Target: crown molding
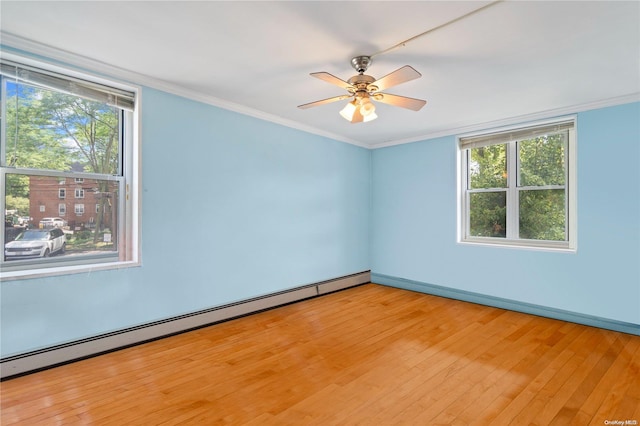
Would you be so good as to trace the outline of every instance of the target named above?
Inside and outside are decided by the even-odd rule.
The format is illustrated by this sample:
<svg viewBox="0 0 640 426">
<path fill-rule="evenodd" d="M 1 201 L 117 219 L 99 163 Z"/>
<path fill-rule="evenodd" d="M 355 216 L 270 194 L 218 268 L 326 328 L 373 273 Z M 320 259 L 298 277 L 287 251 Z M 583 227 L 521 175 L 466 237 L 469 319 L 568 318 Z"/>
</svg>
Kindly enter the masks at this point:
<svg viewBox="0 0 640 426">
<path fill-rule="evenodd" d="M 17 54 L 29 55 L 45 62 L 55 61 L 57 65 L 68 65 L 106 77 L 118 79 L 128 83 L 151 88 L 199 102 L 231 111 L 269 122 L 331 139 L 366 148 L 370 148 L 367 144 L 310 126 L 306 125 L 271 114 L 212 96 L 136 72 L 125 69 L 97 60 L 72 53 L 68 51 L 54 47 L 5 32 L 0 31 L 0 46 L 8 47 L 15 50 Z"/>
<path fill-rule="evenodd" d="M 554 109 L 524 115 L 516 116 L 494 121 L 480 123 L 467 126 L 452 128 L 437 132 L 434 132 L 415 137 L 369 145 L 369 149 L 378 149 L 398 145 L 423 141 L 449 136 L 488 130 L 494 128 L 523 124 L 528 122 L 542 120 L 586 111 L 631 103 L 640 101 L 640 92 L 612 98 Z"/>
</svg>

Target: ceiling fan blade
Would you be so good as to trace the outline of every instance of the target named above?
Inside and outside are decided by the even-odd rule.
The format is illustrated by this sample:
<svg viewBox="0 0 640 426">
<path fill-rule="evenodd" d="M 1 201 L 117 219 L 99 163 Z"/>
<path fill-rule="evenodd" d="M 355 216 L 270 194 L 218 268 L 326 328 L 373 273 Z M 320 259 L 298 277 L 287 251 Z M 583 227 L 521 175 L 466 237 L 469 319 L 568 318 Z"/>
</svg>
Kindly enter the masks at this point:
<svg viewBox="0 0 640 426">
<path fill-rule="evenodd" d="M 336 85 L 346 90 L 355 90 L 355 87 L 343 80 L 329 73 L 325 72 L 318 72 L 312 73 L 310 75 L 317 78 L 329 83 Z"/>
<path fill-rule="evenodd" d="M 299 107 L 297 108 L 304 109 L 305 109 L 329 103 L 346 99 L 351 97 L 351 95 L 342 95 L 334 97 L 325 99 L 309 103 L 297 106 Z"/>
<path fill-rule="evenodd" d="M 377 93 L 371 97 L 376 101 L 416 111 L 420 110 L 426 103 L 426 101 L 418 99 L 395 95 L 382 93 Z"/>
<path fill-rule="evenodd" d="M 383 90 L 408 81 L 421 77 L 421 74 L 409 65 L 405 65 L 397 70 L 375 81 L 371 84 L 377 87 L 377 90 Z"/>
</svg>

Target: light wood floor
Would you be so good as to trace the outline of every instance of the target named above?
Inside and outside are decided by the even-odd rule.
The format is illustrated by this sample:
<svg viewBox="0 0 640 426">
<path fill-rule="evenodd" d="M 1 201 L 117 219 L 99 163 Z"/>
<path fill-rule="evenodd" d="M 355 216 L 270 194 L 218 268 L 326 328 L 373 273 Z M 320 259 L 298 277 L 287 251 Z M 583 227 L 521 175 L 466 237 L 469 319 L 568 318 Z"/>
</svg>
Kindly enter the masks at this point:
<svg viewBox="0 0 640 426">
<path fill-rule="evenodd" d="M 350 425 L 522 424 L 603 425 L 607 421 L 640 421 L 640 337 L 527 315 L 371 284 L 354 288 L 34 374 L 1 382 L 1 424 L 6 425 L 74 424 L 121 425 L 231 424 L 236 425 Z"/>
</svg>

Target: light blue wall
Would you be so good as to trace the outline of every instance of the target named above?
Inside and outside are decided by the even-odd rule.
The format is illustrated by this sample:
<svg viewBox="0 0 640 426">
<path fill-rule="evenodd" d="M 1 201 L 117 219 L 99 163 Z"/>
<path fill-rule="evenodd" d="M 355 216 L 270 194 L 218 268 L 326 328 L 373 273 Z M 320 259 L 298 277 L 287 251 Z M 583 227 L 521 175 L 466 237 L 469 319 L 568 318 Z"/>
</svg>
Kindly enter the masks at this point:
<svg viewBox="0 0 640 426">
<path fill-rule="evenodd" d="M 456 243 L 456 142 L 453 136 L 381 149 L 373 151 L 371 269 L 373 274 L 382 274 L 403 279 L 589 315 L 611 320 L 640 324 L 640 104 L 635 103 L 579 113 L 577 126 L 578 216 L 578 250 L 575 254 L 463 245 Z"/>
<path fill-rule="evenodd" d="M 39 279 L 1 282 L 1 356 L 14 354 L 307 284 L 363 271 L 369 269 L 370 150 L 316 136 L 144 87 L 142 97 L 142 267 Z"/>
<path fill-rule="evenodd" d="M 578 252 L 574 254 L 466 246 L 456 243 L 456 148 L 454 136 L 370 151 L 150 89 L 143 88 L 142 267 L 0 283 L 2 357 L 370 269 L 376 273 L 640 325 L 640 103 L 579 113 L 578 117 Z"/>
</svg>

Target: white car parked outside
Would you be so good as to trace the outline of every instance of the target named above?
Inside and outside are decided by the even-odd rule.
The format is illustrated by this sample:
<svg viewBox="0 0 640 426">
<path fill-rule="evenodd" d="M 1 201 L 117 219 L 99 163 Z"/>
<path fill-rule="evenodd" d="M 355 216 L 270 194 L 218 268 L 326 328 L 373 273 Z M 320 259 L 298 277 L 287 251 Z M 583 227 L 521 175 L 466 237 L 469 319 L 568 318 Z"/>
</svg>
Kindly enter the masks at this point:
<svg viewBox="0 0 640 426">
<path fill-rule="evenodd" d="M 5 244 L 5 259 L 9 260 L 33 258 L 44 257 L 48 257 L 52 254 L 57 252 L 64 253 L 66 249 L 66 237 L 61 228 L 53 228 L 51 229 L 38 229 L 26 230 L 17 236 L 15 240 Z"/>
</svg>

